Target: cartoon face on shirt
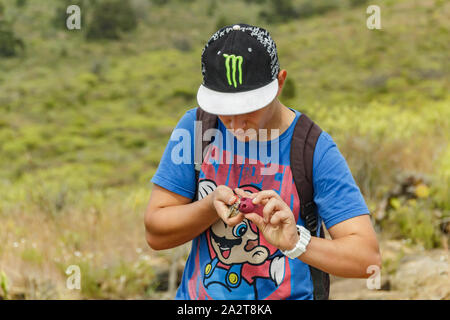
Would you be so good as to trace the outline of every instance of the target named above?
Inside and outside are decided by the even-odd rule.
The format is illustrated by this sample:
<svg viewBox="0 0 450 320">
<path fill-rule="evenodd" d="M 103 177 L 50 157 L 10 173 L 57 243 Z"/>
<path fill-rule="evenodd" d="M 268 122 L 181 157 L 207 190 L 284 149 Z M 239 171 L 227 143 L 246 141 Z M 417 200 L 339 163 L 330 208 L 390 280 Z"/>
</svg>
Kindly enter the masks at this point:
<svg viewBox="0 0 450 320">
<path fill-rule="evenodd" d="M 255 265 L 263 263 L 270 255 L 269 249 L 261 245 L 259 239 L 259 235 L 256 227 L 249 220 L 245 219 L 242 222 L 232 227 L 229 226 L 221 220 L 211 226 L 210 233 L 211 245 L 221 263 L 228 265 L 243 263 L 249 263 Z M 199 192 L 198 196 L 200 200 L 217 188 L 215 182 L 211 180 L 205 179 L 200 182 L 199 187 Z M 250 192 L 258 192 L 258 189 L 251 185 L 240 186 L 244 190 Z"/>
<path fill-rule="evenodd" d="M 219 221 L 211 227 L 211 240 L 212 246 L 220 262 L 227 265 L 242 263 L 248 263 L 256 265 L 265 261 L 269 255 L 269 251 L 266 247 L 259 245 L 259 237 L 258 233 L 254 231 L 250 225 L 250 221 L 244 219 L 243 221 L 235 226 L 231 227 L 222 221 Z"/>
</svg>

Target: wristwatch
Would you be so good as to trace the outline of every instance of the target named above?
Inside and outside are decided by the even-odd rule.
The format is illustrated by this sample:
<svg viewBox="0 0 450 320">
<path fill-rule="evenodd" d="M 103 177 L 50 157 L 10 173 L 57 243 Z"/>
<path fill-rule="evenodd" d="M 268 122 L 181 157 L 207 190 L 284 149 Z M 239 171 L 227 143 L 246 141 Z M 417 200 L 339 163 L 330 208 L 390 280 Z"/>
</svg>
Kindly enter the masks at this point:
<svg viewBox="0 0 450 320">
<path fill-rule="evenodd" d="M 310 241 L 311 237 L 310 233 L 307 229 L 302 226 L 296 225 L 298 233 L 299 233 L 299 239 L 294 248 L 290 250 L 286 250 L 282 251 L 282 253 L 291 259 L 294 259 L 298 257 L 306 251 L 306 248 Z"/>
</svg>

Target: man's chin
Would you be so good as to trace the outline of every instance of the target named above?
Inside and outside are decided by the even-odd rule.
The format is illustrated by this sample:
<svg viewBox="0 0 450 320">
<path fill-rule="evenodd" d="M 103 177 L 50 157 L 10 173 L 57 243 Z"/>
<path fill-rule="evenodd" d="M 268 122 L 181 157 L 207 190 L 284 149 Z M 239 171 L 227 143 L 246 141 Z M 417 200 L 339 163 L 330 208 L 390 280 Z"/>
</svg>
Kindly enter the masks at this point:
<svg viewBox="0 0 450 320">
<path fill-rule="evenodd" d="M 257 140 L 257 135 L 256 133 L 248 134 L 243 134 L 233 133 L 237 140 L 241 142 L 249 142 L 247 141 Z"/>
<path fill-rule="evenodd" d="M 235 135 L 236 139 L 240 142 L 248 142 L 254 140 L 256 140 L 256 136 L 252 137 L 246 136 L 239 136 Z"/>
</svg>

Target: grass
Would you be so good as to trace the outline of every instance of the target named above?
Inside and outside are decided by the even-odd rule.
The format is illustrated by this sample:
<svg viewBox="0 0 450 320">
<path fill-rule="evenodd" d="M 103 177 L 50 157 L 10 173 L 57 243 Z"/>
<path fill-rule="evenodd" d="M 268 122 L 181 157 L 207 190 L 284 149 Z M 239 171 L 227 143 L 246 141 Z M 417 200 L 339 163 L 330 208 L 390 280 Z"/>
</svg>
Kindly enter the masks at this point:
<svg viewBox="0 0 450 320">
<path fill-rule="evenodd" d="M 399 199 L 401 206 L 392 212 L 382 230 L 394 238 L 410 239 L 428 248 L 439 247 L 437 223 L 449 215 L 450 157 L 449 135 L 450 125 L 449 69 L 448 16 L 450 5 L 444 1 L 374 1 L 381 6 L 382 30 L 367 30 L 364 6 L 340 6 L 319 14 L 268 24 L 259 16 L 267 4 L 234 0 L 225 2 L 198 0 L 188 2 L 175 0 L 160 6 L 145 0 L 132 1 L 140 21 L 135 31 L 125 34 L 117 41 L 86 41 L 84 31 L 69 31 L 57 27 L 53 21 L 59 5 L 53 0 L 29 1 L 19 8 L 11 1 L 6 1 L 4 18 L 11 21 L 15 35 L 24 41 L 26 51 L 13 58 L 0 58 L 0 271 L 0 296 L 10 298 L 157 298 L 158 271 L 169 264 L 170 252 L 157 254 L 149 249 L 145 242 L 142 217 L 150 192 L 149 181 L 155 171 L 173 128 L 186 110 L 196 106 L 196 91 L 201 82 L 200 54 L 204 44 L 220 24 L 244 22 L 261 25 L 269 29 L 278 46 L 281 68 L 288 70 L 289 88 L 281 99 L 285 104 L 306 113 L 334 138 L 346 159 L 372 211 L 387 192 L 397 185 L 397 176 L 407 173 L 423 174 L 429 178 L 429 195 L 413 204 Z M 82 291 L 71 291 L 66 288 L 66 268 L 72 264 L 80 265 L 82 273 Z M 294 1 L 295 7 L 300 7 L 304 1 Z"/>
</svg>

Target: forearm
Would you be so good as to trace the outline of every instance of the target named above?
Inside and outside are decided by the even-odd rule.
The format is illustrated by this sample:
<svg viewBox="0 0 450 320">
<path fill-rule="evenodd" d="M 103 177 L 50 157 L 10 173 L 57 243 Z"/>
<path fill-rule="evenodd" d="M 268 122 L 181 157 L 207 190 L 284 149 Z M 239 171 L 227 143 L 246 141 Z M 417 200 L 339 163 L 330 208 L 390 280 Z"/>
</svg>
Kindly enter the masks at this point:
<svg viewBox="0 0 450 320">
<path fill-rule="evenodd" d="M 378 248 L 374 245 L 365 241 L 365 238 L 356 234 L 352 234 L 341 238 L 330 240 L 311 236 L 311 240 L 307 247 L 306 252 L 300 255 L 299 259 L 304 262 L 310 265 L 326 272 L 340 277 L 353 278 L 366 278 L 370 276 L 370 273 L 367 273 L 367 268 L 371 265 L 376 265 L 381 267 L 380 256 Z"/>
<path fill-rule="evenodd" d="M 182 205 L 170 206 L 158 209 L 147 213 L 145 219 L 146 235 L 147 241 L 152 248 L 156 250 L 160 250 L 172 248 L 178 246 L 191 240 L 203 232 L 219 218 L 211 204 L 211 194 L 201 200 Z"/>
</svg>

